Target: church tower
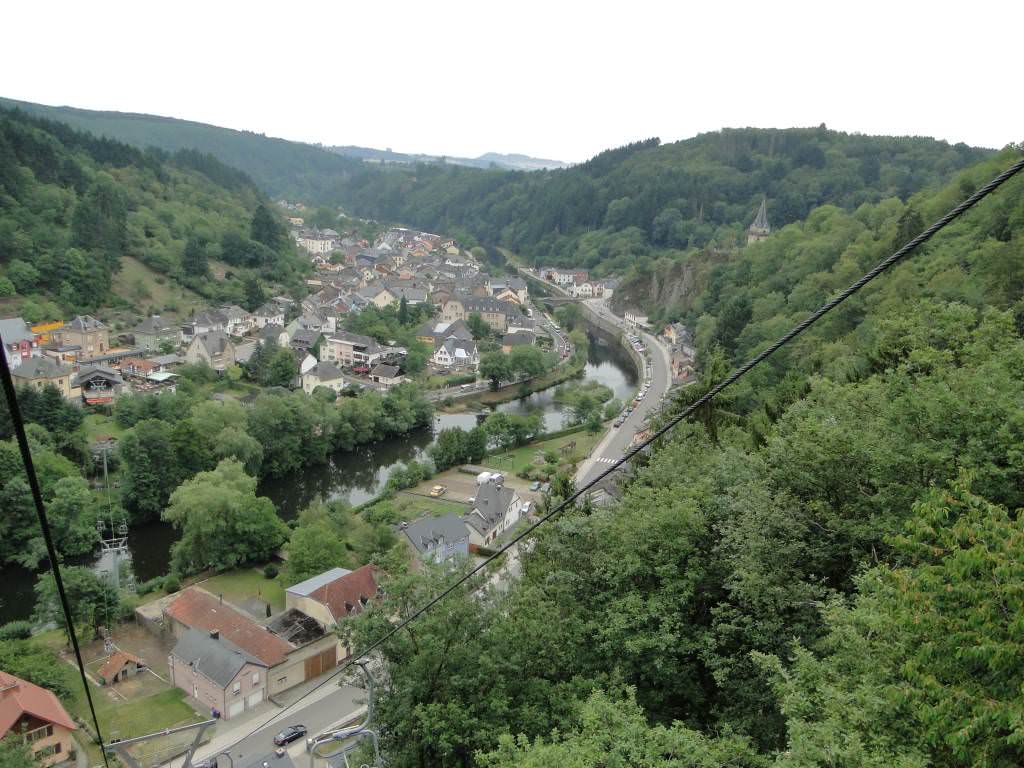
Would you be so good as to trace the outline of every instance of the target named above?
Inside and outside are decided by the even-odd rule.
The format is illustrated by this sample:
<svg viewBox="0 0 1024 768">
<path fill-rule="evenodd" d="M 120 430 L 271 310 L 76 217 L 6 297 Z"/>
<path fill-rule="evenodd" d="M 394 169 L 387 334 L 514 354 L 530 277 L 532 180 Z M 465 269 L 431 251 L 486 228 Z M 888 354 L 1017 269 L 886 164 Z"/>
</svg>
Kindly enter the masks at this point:
<svg viewBox="0 0 1024 768">
<path fill-rule="evenodd" d="M 747 243 L 749 244 L 766 239 L 770 233 L 771 229 L 767 219 L 766 206 L 766 198 L 763 198 L 755 219 L 748 229 L 748 234 Z"/>
</svg>

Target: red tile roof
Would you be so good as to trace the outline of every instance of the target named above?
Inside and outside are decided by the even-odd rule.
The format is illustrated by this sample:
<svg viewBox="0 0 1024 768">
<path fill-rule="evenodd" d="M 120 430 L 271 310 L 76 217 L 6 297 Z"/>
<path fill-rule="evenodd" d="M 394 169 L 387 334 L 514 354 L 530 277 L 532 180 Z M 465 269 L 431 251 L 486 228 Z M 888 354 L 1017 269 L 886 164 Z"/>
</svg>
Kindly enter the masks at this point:
<svg viewBox="0 0 1024 768">
<path fill-rule="evenodd" d="M 361 611 L 363 607 L 362 599 L 371 600 L 377 596 L 378 588 L 375 578 L 376 568 L 371 565 L 365 565 L 328 583 L 311 593 L 309 597 L 327 606 L 336 621 Z"/>
<path fill-rule="evenodd" d="M 165 613 L 186 626 L 207 632 L 217 630 L 222 637 L 271 667 L 283 662 L 293 646 L 244 614 L 202 589 L 191 587 L 185 591 L 165 609 Z"/>
<path fill-rule="evenodd" d="M 4 737 L 23 715 L 27 714 L 39 719 L 73 730 L 78 728 L 53 693 L 31 683 L 4 672 L 0 671 L 0 738 Z"/>
<path fill-rule="evenodd" d="M 104 681 L 109 681 L 128 663 L 133 662 L 140 666 L 144 666 L 145 662 L 137 656 L 125 651 L 118 650 L 113 653 L 99 671 L 98 674 Z"/>
</svg>

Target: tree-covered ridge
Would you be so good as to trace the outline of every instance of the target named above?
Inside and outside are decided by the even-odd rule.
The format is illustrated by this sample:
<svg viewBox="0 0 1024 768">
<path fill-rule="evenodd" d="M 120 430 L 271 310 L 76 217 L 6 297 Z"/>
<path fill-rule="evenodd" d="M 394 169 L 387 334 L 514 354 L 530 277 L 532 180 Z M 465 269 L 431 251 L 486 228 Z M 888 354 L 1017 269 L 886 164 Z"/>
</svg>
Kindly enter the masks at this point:
<svg viewBox="0 0 1024 768">
<path fill-rule="evenodd" d="M 776 227 L 803 219 L 813 208 L 828 203 L 848 209 L 889 197 L 904 198 L 922 188 L 942 182 L 954 172 L 986 157 L 990 151 L 918 137 L 872 137 L 821 129 L 728 129 L 665 145 L 654 139 L 605 152 L 584 164 L 565 170 L 528 174 L 485 172 L 435 166 L 417 166 L 413 172 L 393 169 L 363 173 L 346 181 L 347 190 L 338 188 L 339 201 L 357 213 L 403 221 L 437 231 L 465 232 L 478 240 L 503 245 L 528 257 L 532 261 L 620 271 L 659 252 L 740 242 L 741 232 L 751 221 L 763 195 L 768 197 L 770 221 Z"/>
<path fill-rule="evenodd" d="M 152 115 L 79 109 L 67 107 L 54 107 L 0 98 L 0 106 L 16 107 L 32 114 L 65 123 L 79 130 L 106 137 L 140 148 L 156 147 L 167 152 L 177 153 L 181 150 L 194 150 L 214 157 L 234 168 L 240 169 L 253 178 L 268 195 L 300 199 L 314 202 L 335 191 L 340 183 L 350 174 L 361 172 L 367 168 L 361 160 L 344 156 L 317 146 L 274 138 L 248 131 L 239 131 L 196 122 Z"/>
<path fill-rule="evenodd" d="M 639 466 L 619 503 L 572 511 L 543 529 L 529 552 L 520 552 L 522 579 L 488 598 L 459 592 L 385 647 L 387 680 L 378 711 L 388 756 L 395 765 L 513 765 L 788 766 L 1015 766 L 1024 762 L 1019 691 L 1024 680 L 1020 631 L 1022 542 L 1019 514 L 1024 502 L 1024 350 L 1021 297 L 1024 183 L 1017 179 L 801 338 L 794 349 L 668 438 Z M 1015 158 L 1008 154 L 971 169 L 954 184 L 903 203 L 888 200 L 850 213 L 828 207 L 778 235 L 786 243 L 772 256 L 768 241 L 745 250 L 748 269 L 763 269 L 759 279 L 722 279 L 721 291 L 747 291 L 753 313 L 772 340 L 807 313 L 787 306 L 788 297 L 812 305 L 866 271 L 917 223 L 931 220 Z M 367 643 L 450 580 L 444 574 L 387 583 L 388 601 L 356 624 L 356 635 Z M 682 403 L 730 367 L 703 321 L 705 382 L 682 391 Z M 748 321 L 736 321 L 734 356 L 768 342 L 743 340 Z"/>
<path fill-rule="evenodd" d="M 118 301 L 111 293 L 113 277 L 120 270 L 123 257 L 133 257 L 161 275 L 174 279 L 212 300 L 239 301 L 244 295 L 244 279 L 258 274 L 277 283 L 297 283 L 303 265 L 289 240 L 279 235 L 269 243 L 259 242 L 251 223 L 260 210 L 266 212 L 261 193 L 244 173 L 226 166 L 214 157 L 190 150 L 171 155 L 159 150 L 142 150 L 15 111 L 0 111 L 0 296 L 18 296 L 25 299 L 17 309 L 30 320 L 72 312 L 91 311 Z M 208 281 L 209 260 L 221 259 L 234 269 L 225 281 Z M 119 297 L 139 301 L 141 297 Z"/>
</svg>

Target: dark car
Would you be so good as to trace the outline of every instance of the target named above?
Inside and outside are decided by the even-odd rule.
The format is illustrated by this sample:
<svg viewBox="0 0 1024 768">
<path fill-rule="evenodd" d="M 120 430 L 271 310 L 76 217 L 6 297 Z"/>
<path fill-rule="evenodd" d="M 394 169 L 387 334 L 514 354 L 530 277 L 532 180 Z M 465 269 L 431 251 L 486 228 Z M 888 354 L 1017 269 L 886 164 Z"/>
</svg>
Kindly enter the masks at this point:
<svg viewBox="0 0 1024 768">
<path fill-rule="evenodd" d="M 293 725 L 287 727 L 275 736 L 273 740 L 274 744 L 278 746 L 283 746 L 303 737 L 307 734 L 307 728 L 303 725 Z"/>
</svg>

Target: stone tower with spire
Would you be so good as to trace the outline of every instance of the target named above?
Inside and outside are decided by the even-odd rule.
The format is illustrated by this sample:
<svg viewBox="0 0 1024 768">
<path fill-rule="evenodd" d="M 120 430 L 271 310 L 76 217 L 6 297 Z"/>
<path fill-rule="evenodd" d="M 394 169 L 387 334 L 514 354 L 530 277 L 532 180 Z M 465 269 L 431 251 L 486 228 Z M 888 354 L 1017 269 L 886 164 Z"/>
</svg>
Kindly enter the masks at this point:
<svg viewBox="0 0 1024 768">
<path fill-rule="evenodd" d="M 755 219 L 748 229 L 748 234 L 747 243 L 749 244 L 763 240 L 767 238 L 771 230 L 767 217 L 766 208 L 766 198 L 763 197 Z"/>
</svg>

